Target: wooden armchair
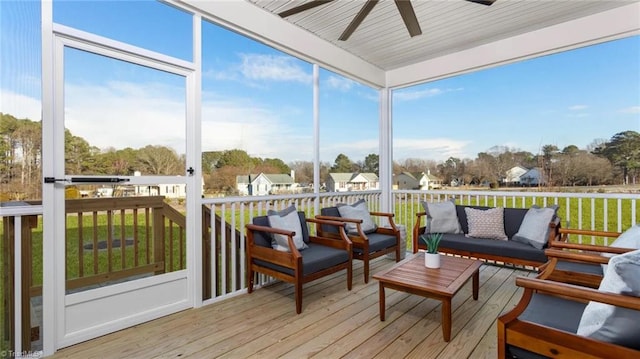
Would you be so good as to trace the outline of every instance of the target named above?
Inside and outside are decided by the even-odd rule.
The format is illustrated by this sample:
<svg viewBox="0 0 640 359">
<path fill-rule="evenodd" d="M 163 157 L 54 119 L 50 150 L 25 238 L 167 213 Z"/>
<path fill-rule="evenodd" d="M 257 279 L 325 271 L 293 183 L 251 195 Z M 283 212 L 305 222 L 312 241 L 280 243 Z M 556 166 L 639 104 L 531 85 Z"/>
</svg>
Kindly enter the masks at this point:
<svg viewBox="0 0 640 359">
<path fill-rule="evenodd" d="M 379 257 L 389 253 L 395 253 L 396 263 L 400 260 L 401 256 L 400 251 L 405 249 L 406 244 L 401 243 L 401 239 L 400 232 L 393 220 L 394 214 L 382 212 L 370 212 L 371 217 L 385 217 L 391 227 L 377 227 L 374 231 L 368 232 L 363 231 L 362 225 L 363 219 L 357 219 L 341 217 L 340 213 L 337 207 L 327 207 L 321 209 L 321 214 L 315 218 L 355 224 L 356 228 L 356 232 L 351 232 L 347 235 L 353 244 L 353 259 L 363 260 L 364 268 L 364 282 L 368 284 L 370 267 L 369 263 L 371 259 Z M 338 234 L 333 227 L 321 225 L 319 235 L 329 237 L 336 237 Z"/>
<path fill-rule="evenodd" d="M 498 336 L 498 358 L 540 358 L 541 356 L 555 358 L 640 358 L 640 350 L 576 334 L 584 310 L 588 301 L 610 304 L 618 308 L 627 308 L 640 312 L 640 297 L 611 293 L 564 283 L 532 278 L 518 277 L 515 284 L 524 288 L 523 296 L 514 309 L 498 318 L 497 326 Z"/>
<path fill-rule="evenodd" d="M 310 218 L 305 218 L 304 212 L 298 212 L 303 234 L 303 239 L 308 247 L 302 250 L 297 250 L 293 240 L 295 232 L 270 227 L 268 216 L 255 217 L 252 224 L 246 224 L 247 238 L 247 265 L 248 293 L 253 291 L 255 273 L 261 273 L 294 284 L 295 292 L 296 311 L 299 315 L 302 310 L 302 288 L 303 284 L 333 273 L 343 270 L 347 270 L 347 287 L 350 291 L 352 287 L 352 245 L 344 230 L 342 222 L 333 221 Z M 332 238 L 327 238 L 309 235 L 308 223 L 315 223 L 317 233 L 320 225 L 335 227 L 337 235 Z M 271 242 L 273 234 L 278 234 L 287 236 L 290 252 L 280 251 L 272 248 Z"/>
<path fill-rule="evenodd" d="M 559 232 L 561 236 L 561 241 L 550 241 L 549 248 L 544 251 L 549 260 L 544 266 L 540 268 L 541 272 L 539 278 L 595 288 L 599 286 L 604 274 L 602 264 L 607 264 L 610 256 L 605 256 L 602 254 L 608 254 L 612 255 L 625 253 L 634 250 L 629 248 L 623 248 L 608 246 L 572 243 L 568 242 L 570 235 L 579 235 L 616 238 L 622 234 L 617 232 L 594 231 L 564 228 L 560 228 Z"/>
</svg>

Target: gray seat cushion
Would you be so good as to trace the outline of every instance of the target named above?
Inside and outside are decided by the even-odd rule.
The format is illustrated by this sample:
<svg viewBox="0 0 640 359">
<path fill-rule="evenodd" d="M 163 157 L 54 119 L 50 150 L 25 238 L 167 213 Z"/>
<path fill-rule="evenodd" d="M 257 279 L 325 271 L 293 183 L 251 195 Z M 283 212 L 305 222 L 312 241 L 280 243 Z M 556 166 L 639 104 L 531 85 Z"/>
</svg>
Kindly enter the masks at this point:
<svg viewBox="0 0 640 359">
<path fill-rule="evenodd" d="M 572 333 L 576 334 L 580 319 L 587 303 L 582 303 L 542 294 L 534 294 L 529 304 L 523 313 L 519 317 L 520 320 L 531 322 Z M 513 358 L 525 359 L 535 359 L 548 358 L 545 356 L 531 352 L 514 346 L 508 346 L 508 350 Z"/>
<path fill-rule="evenodd" d="M 301 251 L 303 266 L 303 277 L 328 268 L 333 267 L 342 263 L 348 262 L 349 258 L 348 252 L 344 250 L 325 246 L 314 243 L 309 243 L 307 248 Z M 260 260 L 255 260 L 256 264 L 293 276 L 294 270 Z"/>
<path fill-rule="evenodd" d="M 547 258 L 543 250 L 539 250 L 527 244 L 516 242 L 509 240 L 498 240 L 471 238 L 465 237 L 464 234 L 444 234 L 440 243 L 440 249 L 447 249 L 466 251 L 513 258 L 535 261 L 545 263 Z"/>
<path fill-rule="evenodd" d="M 602 266 L 599 264 L 582 263 L 566 261 L 558 261 L 556 265 L 556 270 L 561 270 L 582 273 L 598 275 L 602 276 L 603 274 Z"/>
<path fill-rule="evenodd" d="M 372 233 L 367 235 L 369 242 L 369 253 L 374 252 L 391 247 L 396 245 L 396 237 L 391 235 L 384 234 L 378 233 Z M 362 254 L 362 249 L 354 246 L 352 250 L 356 253 Z"/>
</svg>

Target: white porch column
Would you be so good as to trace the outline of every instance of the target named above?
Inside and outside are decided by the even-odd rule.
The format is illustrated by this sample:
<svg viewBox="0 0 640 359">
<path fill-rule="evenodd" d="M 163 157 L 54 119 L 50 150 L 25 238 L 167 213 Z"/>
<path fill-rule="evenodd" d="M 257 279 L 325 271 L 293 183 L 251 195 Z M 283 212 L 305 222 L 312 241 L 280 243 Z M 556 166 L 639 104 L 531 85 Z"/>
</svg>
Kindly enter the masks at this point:
<svg viewBox="0 0 640 359">
<path fill-rule="evenodd" d="M 64 201 L 64 197 L 60 198 L 53 190 L 54 184 L 43 185 L 42 193 L 43 215 L 43 263 L 42 316 L 43 320 L 41 333 L 43 346 L 43 355 L 48 356 L 54 354 L 58 345 L 58 333 L 61 326 L 60 319 L 62 305 L 64 286 L 64 264 L 56 263 L 56 252 L 61 250 L 55 244 L 55 234 L 56 212 L 54 207 L 56 202 Z M 51 1 L 41 1 L 41 16 L 42 98 L 42 177 L 49 176 L 55 176 L 54 159 L 61 155 L 65 155 L 56 148 L 63 148 L 54 144 L 54 110 L 54 60 L 53 37 L 53 6 Z M 64 212 L 64 203 L 58 205 Z M 57 272 L 62 268 L 62 276 Z M 60 284 L 59 278 L 62 278 L 62 288 Z M 64 249 L 60 252 L 64 255 Z M 16 333 L 19 337 L 22 333 Z"/>
<path fill-rule="evenodd" d="M 319 207 L 320 203 L 319 199 L 320 183 L 320 144 L 319 103 L 319 66 L 316 62 L 313 66 L 313 117 L 314 139 L 313 157 L 314 175 L 314 190 L 315 198 L 314 213 L 319 215 L 320 209 Z"/>
<path fill-rule="evenodd" d="M 380 150 L 379 159 L 379 176 L 381 193 L 380 204 L 380 210 L 384 212 L 393 212 L 393 197 L 391 193 L 392 187 L 392 157 L 392 137 L 393 139 L 391 111 L 392 106 L 391 91 L 387 86 L 379 90 L 379 146 Z"/>
</svg>

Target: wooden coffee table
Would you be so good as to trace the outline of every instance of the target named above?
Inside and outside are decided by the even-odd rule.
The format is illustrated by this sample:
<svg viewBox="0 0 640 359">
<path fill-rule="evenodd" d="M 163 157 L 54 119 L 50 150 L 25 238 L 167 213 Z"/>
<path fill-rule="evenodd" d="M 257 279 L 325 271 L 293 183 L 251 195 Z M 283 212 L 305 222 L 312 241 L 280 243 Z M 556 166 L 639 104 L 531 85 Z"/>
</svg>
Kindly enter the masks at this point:
<svg viewBox="0 0 640 359">
<path fill-rule="evenodd" d="M 444 340 L 448 342 L 451 336 L 451 302 L 452 298 L 470 278 L 473 278 L 473 299 L 478 300 L 479 282 L 479 269 L 483 262 L 477 260 L 441 255 L 441 267 L 437 269 L 426 268 L 424 264 L 424 254 L 421 252 L 383 272 L 373 275 L 379 282 L 380 321 L 385 321 L 385 287 L 409 293 L 439 300 L 442 302 L 442 328 Z"/>
</svg>

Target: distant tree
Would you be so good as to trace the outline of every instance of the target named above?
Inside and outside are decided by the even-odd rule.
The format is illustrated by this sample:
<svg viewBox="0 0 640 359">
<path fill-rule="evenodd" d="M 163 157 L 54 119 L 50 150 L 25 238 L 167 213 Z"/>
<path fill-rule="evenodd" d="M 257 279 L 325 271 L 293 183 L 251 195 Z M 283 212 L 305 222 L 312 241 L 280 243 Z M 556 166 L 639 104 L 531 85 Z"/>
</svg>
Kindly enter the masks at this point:
<svg viewBox="0 0 640 359">
<path fill-rule="evenodd" d="M 302 184 L 312 184 L 314 180 L 314 166 L 313 162 L 309 161 L 297 161 L 289 164 L 289 166 L 295 173 L 295 182 Z"/>
<path fill-rule="evenodd" d="M 218 163 L 223 153 L 222 151 L 206 151 L 202 153 L 202 168 L 204 173 L 211 173 Z"/>
<path fill-rule="evenodd" d="M 547 184 L 551 185 L 553 184 L 552 180 L 553 178 L 552 167 L 554 158 L 558 152 L 558 146 L 548 144 L 542 147 L 542 158 L 541 158 L 544 177 L 548 179 L 549 183 Z"/>
<path fill-rule="evenodd" d="M 97 155 L 101 152 L 98 148 L 89 144 L 84 138 L 73 135 L 67 128 L 65 131 L 65 171 L 69 174 L 96 174 L 97 170 L 96 165 Z"/>
<path fill-rule="evenodd" d="M 635 173 L 640 167 L 640 133 L 633 131 L 625 131 L 616 134 L 608 141 L 594 151 L 595 154 L 600 155 L 608 159 L 615 166 L 622 170 L 623 184 L 629 184 L 629 173 Z M 634 177 L 633 182 L 636 182 Z"/>
<path fill-rule="evenodd" d="M 138 150 L 137 155 L 137 164 L 136 168 L 144 174 L 151 175 L 184 175 L 185 171 L 185 164 L 183 159 L 171 148 L 164 146 L 157 146 L 149 145 Z"/>
<path fill-rule="evenodd" d="M 245 171 L 251 171 L 255 166 L 261 162 L 261 160 L 253 158 L 248 155 L 246 151 L 237 149 L 224 151 L 220 157 L 215 167 L 220 168 L 227 166 L 241 167 L 245 169 Z"/>
<path fill-rule="evenodd" d="M 462 178 L 462 174 L 464 173 L 464 166 L 461 159 L 453 157 L 449 157 L 446 161 L 438 166 L 438 175 L 443 179 L 444 183 L 450 183 L 454 180 L 460 182 Z"/>
<path fill-rule="evenodd" d="M 584 150 L 580 150 L 576 147 L 563 150 L 557 157 L 553 165 L 555 179 L 556 183 L 566 186 L 588 186 L 593 185 L 608 184 L 612 178 L 613 168 L 608 160 L 590 153 Z"/>
<path fill-rule="evenodd" d="M 118 150 L 114 148 L 109 148 L 101 152 L 97 157 L 96 165 L 98 169 L 96 173 L 104 174 L 123 175 L 133 175 L 136 169 L 137 155 L 137 150 L 127 147 L 127 148 Z"/>
<path fill-rule="evenodd" d="M 379 155 L 377 154 L 368 154 L 365 159 L 362 168 L 361 166 L 361 171 L 364 172 L 374 173 L 378 175 L 379 175 Z"/>
<path fill-rule="evenodd" d="M 280 159 L 272 158 L 267 158 L 262 161 L 262 166 L 267 166 L 273 168 L 277 172 L 272 172 L 270 173 L 290 174 L 291 170 L 291 168 Z"/>
<path fill-rule="evenodd" d="M 490 183 L 497 183 L 499 179 L 497 168 L 497 159 L 492 155 L 488 153 L 482 152 L 478 154 L 478 158 L 474 161 L 473 172 L 473 182 L 477 184 Z"/>
<path fill-rule="evenodd" d="M 412 172 L 426 172 L 428 169 L 435 173 L 438 167 L 438 163 L 432 160 L 415 158 L 408 158 L 398 165 L 402 166 L 401 170 L 397 171 L 394 170 L 394 173 L 399 173 L 403 171 Z"/>
<path fill-rule="evenodd" d="M 208 175 L 205 179 L 205 191 L 209 192 L 222 193 L 228 195 L 236 195 L 238 192 L 236 186 L 236 180 L 238 175 L 248 175 L 243 167 L 229 166 L 224 166 L 214 170 L 213 175 Z"/>
<path fill-rule="evenodd" d="M 345 173 L 352 172 L 354 167 L 354 163 L 345 155 L 341 153 L 336 158 L 333 166 L 331 167 L 330 172 L 333 173 Z"/>
</svg>

